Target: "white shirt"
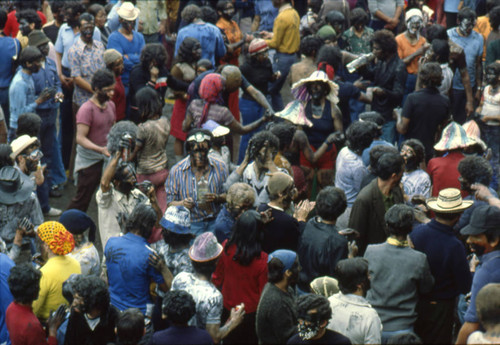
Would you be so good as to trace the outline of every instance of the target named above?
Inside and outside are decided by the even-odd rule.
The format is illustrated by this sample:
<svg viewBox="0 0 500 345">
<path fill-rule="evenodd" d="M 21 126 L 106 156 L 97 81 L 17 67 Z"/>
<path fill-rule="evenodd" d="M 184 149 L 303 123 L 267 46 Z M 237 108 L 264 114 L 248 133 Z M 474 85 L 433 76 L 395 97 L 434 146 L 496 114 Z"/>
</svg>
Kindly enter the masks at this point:
<svg viewBox="0 0 500 345">
<path fill-rule="evenodd" d="M 328 298 L 330 305 L 333 311 L 334 311 L 327 327 L 329 329 L 340 333 L 349 338 L 353 344 L 381 344 L 381 339 L 382 323 L 376 311 L 367 301 L 364 297 L 352 294 L 345 295 L 340 292 Z"/>
</svg>

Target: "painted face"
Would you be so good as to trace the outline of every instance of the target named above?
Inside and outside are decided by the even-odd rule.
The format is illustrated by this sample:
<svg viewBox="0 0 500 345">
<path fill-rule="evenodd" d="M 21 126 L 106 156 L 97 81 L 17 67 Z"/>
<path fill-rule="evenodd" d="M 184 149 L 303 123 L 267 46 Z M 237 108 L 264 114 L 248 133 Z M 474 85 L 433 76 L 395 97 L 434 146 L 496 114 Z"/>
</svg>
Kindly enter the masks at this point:
<svg viewBox="0 0 500 345">
<path fill-rule="evenodd" d="M 122 28 L 126 31 L 131 32 L 135 26 L 135 20 L 130 21 L 124 20 L 121 21 Z"/>
<path fill-rule="evenodd" d="M 489 242 L 488 241 L 485 234 L 483 233 L 484 234 L 473 235 L 469 235 L 466 242 L 468 243 L 472 251 L 476 253 L 477 256 L 482 256 L 483 254 L 491 252 L 493 248 Z"/>
<path fill-rule="evenodd" d="M 207 141 L 204 141 L 200 143 L 197 142 L 193 144 L 191 150 L 190 155 L 192 158 L 193 162 L 196 167 L 205 167 L 208 163 L 208 157 L 209 145 Z"/>
<path fill-rule="evenodd" d="M 323 82 L 313 82 L 308 85 L 308 90 L 314 103 L 319 103 L 323 98 L 326 94 L 326 88 Z"/>
<path fill-rule="evenodd" d="M 373 43 L 372 48 L 372 52 L 378 60 L 379 59 L 383 59 L 385 55 L 384 56 L 383 50 L 377 43 Z"/>
<path fill-rule="evenodd" d="M 98 101 L 102 104 L 110 100 L 114 95 L 115 84 L 112 85 L 107 87 L 101 88 L 103 89 L 98 89 L 96 93 Z"/>
<path fill-rule="evenodd" d="M 263 167 L 267 161 L 272 160 L 275 155 L 277 154 L 277 150 L 267 146 L 269 145 L 264 145 L 260 150 L 255 158 L 256 163 L 259 168 L 263 168 Z"/>
<path fill-rule="evenodd" d="M 410 34 L 417 35 L 419 34 L 422 27 L 423 23 L 422 19 L 418 16 L 413 16 L 407 21 L 407 27 Z"/>
<path fill-rule="evenodd" d="M 234 7 L 230 2 L 223 11 L 223 15 L 226 19 L 230 19 L 235 15 L 235 11 Z"/>
<path fill-rule="evenodd" d="M 41 60 L 38 60 L 31 63 L 29 62 L 28 61 L 26 65 L 28 70 L 32 73 L 37 73 L 41 68 L 42 64 Z"/>
<path fill-rule="evenodd" d="M 92 39 L 94 31 L 95 26 L 93 22 L 89 22 L 82 20 L 80 24 L 81 25 L 80 29 L 81 35 L 82 40 L 85 42 L 90 42 Z"/>
<path fill-rule="evenodd" d="M 303 319 L 299 316 L 298 322 L 299 322 L 298 326 L 298 330 L 300 338 L 303 340 L 309 340 L 314 338 L 319 333 L 320 329 L 320 321 L 314 320 L 316 321 L 308 321 Z M 315 315 L 313 314 L 307 314 L 310 315 Z"/>
<path fill-rule="evenodd" d="M 488 85 L 496 86 L 499 82 L 500 75 L 496 74 L 494 69 L 490 68 L 489 68 L 486 70 L 485 79 Z"/>
<path fill-rule="evenodd" d="M 475 25 L 475 20 L 472 20 L 468 18 L 464 18 L 459 24 L 459 26 L 458 28 L 462 35 L 467 36 L 469 36 L 471 33 Z"/>
</svg>

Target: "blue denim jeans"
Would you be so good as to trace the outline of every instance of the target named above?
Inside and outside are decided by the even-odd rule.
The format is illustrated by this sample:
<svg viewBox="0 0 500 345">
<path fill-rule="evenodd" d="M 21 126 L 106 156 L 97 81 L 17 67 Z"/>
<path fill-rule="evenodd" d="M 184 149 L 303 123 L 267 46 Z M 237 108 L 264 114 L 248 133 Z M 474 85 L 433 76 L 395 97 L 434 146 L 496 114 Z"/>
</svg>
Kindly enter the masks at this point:
<svg viewBox="0 0 500 345">
<path fill-rule="evenodd" d="M 273 62 L 273 69 L 275 72 L 280 71 L 282 75 L 278 79 L 271 84 L 269 90 L 269 95 L 271 99 L 271 104 L 275 112 L 282 111 L 284 107 L 282 98 L 280 93 L 289 73 L 291 66 L 295 63 L 297 58 L 295 54 L 287 54 L 278 52 L 274 55 Z"/>
<path fill-rule="evenodd" d="M 481 122 L 480 126 L 481 132 L 481 136 L 484 141 L 487 145 L 492 151 L 492 156 L 490 161 L 493 171 L 493 176 L 498 177 L 500 172 L 499 167 L 500 169 L 500 126 L 490 126 Z M 496 186 L 492 186 L 493 189 L 497 190 L 498 186 L 498 181 Z M 497 181 L 496 177 L 494 180 Z"/>
<path fill-rule="evenodd" d="M 215 229 L 215 219 L 211 220 L 198 222 L 191 222 L 191 233 L 197 236 L 201 234 L 206 232 L 210 232 L 214 233 Z"/>
<path fill-rule="evenodd" d="M 396 121 L 392 120 L 391 121 L 387 121 L 382 127 L 382 134 L 381 139 L 382 139 L 392 144 L 396 143 Z"/>
<path fill-rule="evenodd" d="M 0 88 L 0 105 L 3 111 L 5 119 L 5 122 L 8 127 L 9 123 L 10 116 L 9 99 L 9 89 L 8 87 L 6 88 Z"/>
<path fill-rule="evenodd" d="M 393 336 L 406 333 L 410 333 L 414 332 L 414 331 L 413 327 L 408 329 L 396 331 L 382 331 L 381 337 L 382 343 L 382 344 L 386 344 L 389 339 Z"/>
<path fill-rule="evenodd" d="M 49 167 L 51 171 L 51 186 L 49 187 L 58 186 L 64 184 L 67 180 L 64 165 L 62 160 L 61 147 L 61 130 L 59 130 L 59 133 L 55 135 L 54 145 L 53 146 L 52 165 Z"/>
<path fill-rule="evenodd" d="M 263 116 L 264 108 L 256 102 L 251 100 L 240 98 L 239 103 L 239 108 L 241 117 L 241 121 L 243 126 L 251 123 L 258 120 Z M 242 136 L 240 142 L 238 163 L 239 165 L 243 161 L 248 143 L 250 139 L 253 135 L 261 130 L 263 126 L 249 133 Z"/>
<path fill-rule="evenodd" d="M 51 176 L 51 172 L 50 168 L 52 164 L 55 138 L 56 134 L 56 127 L 57 109 L 37 109 L 37 113 L 40 117 L 42 121 L 38 137 L 41 144 L 41 150 L 43 154 L 42 164 L 46 164 L 48 169 L 46 171 L 44 183 L 40 186 L 37 187 L 37 195 L 43 212 L 45 213 L 50 210 L 49 199 L 49 190 L 52 183 Z"/>
</svg>

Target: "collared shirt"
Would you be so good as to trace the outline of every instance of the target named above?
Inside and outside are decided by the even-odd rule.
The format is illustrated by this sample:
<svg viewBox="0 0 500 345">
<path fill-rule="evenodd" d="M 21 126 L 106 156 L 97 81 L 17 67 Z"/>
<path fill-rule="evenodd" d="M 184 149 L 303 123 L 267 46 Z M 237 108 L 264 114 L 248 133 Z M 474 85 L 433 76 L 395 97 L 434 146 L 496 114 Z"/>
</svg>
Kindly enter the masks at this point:
<svg viewBox="0 0 500 345">
<path fill-rule="evenodd" d="M 476 309 L 476 297 L 480 290 L 486 285 L 490 283 L 500 283 L 500 250 L 496 250 L 482 255 L 480 259 L 480 265 L 476 269 L 472 284 L 471 293 L 471 300 L 464 318 L 466 322 L 476 323 L 479 322 Z"/>
<path fill-rule="evenodd" d="M 342 35 L 342 39 L 346 44 L 345 50 L 350 52 L 354 54 L 366 54 L 371 52 L 371 39 L 373 38 L 374 32 L 372 28 L 365 26 L 364 30 L 361 36 L 362 37 L 358 37 L 354 30 L 354 26 L 345 31 Z"/>
<path fill-rule="evenodd" d="M 166 20 L 167 18 L 166 5 L 166 1 L 162 0 L 140 0 L 142 1 L 137 1 L 136 6 L 140 11 L 139 15 L 138 20 L 142 21 L 142 32 L 144 35 L 148 35 L 156 33 L 159 31 L 159 21 Z"/>
<path fill-rule="evenodd" d="M 62 62 L 61 60 L 62 67 L 70 68 L 68 57 L 68 52 L 77 38 L 81 35 L 79 32 L 75 34 L 72 28 L 65 23 L 60 27 L 55 45 L 55 49 L 58 53 L 62 54 Z M 98 28 L 95 26 L 93 37 L 93 41 L 101 41 L 101 34 Z"/>
<path fill-rule="evenodd" d="M 179 30 L 175 47 L 175 54 L 177 56 L 180 45 L 186 37 L 196 38 L 200 42 L 202 50 L 201 58 L 210 60 L 215 67 L 215 61 L 223 57 L 226 53 L 226 48 L 224 44 L 224 40 L 220 29 L 214 25 L 207 23 L 199 22 L 201 23 L 193 23 L 186 26 Z"/>
<path fill-rule="evenodd" d="M 35 102 L 36 98 L 34 81 L 32 76 L 26 73 L 20 68 L 15 75 L 10 86 L 9 91 L 10 115 L 10 119 L 9 124 L 11 128 L 17 129 L 17 123 L 19 115 L 29 112 L 35 112 L 37 105 Z"/>
<path fill-rule="evenodd" d="M 169 174 L 165 183 L 167 196 L 167 204 L 173 201 L 180 201 L 190 197 L 195 201 L 195 206 L 191 210 L 191 222 L 199 222 L 210 217 L 215 217 L 219 212 L 221 206 L 214 203 L 210 205 L 210 213 L 205 210 L 200 209 L 197 201 L 197 180 L 191 168 L 191 158 L 189 156 L 184 159 L 173 166 Z M 228 176 L 227 167 L 223 162 L 208 156 L 208 189 L 209 193 L 220 194 L 224 192 L 223 185 Z"/>
<path fill-rule="evenodd" d="M 149 202 L 146 196 L 139 189 L 133 189 L 128 197 L 124 194 L 115 189 L 111 183 L 109 192 L 103 193 L 100 187 L 96 194 L 96 198 L 98 209 L 98 221 L 101 237 L 101 242 L 104 246 L 110 237 L 119 236 L 123 231 L 126 220 L 137 204 L 144 202 Z"/>
<path fill-rule="evenodd" d="M 183 249 L 179 251 L 173 251 L 170 246 L 170 245 L 166 243 L 164 239 L 162 239 L 150 245 L 152 248 L 157 251 L 158 254 L 163 257 L 167 266 L 171 272 L 174 277 L 178 274 L 182 272 L 186 272 L 193 273 L 193 268 L 192 263 L 188 253 L 189 251 L 189 247 Z"/>
<path fill-rule="evenodd" d="M 134 66 L 140 63 L 140 56 L 141 52 L 145 45 L 144 36 L 140 33 L 136 31 L 132 31 L 133 37 L 131 42 L 119 31 L 114 31 L 108 38 L 108 42 L 107 49 L 115 49 L 122 54 L 124 61 L 124 69 L 122 75 L 122 81 L 127 93 L 128 93 L 129 81 L 131 71 Z"/>
<path fill-rule="evenodd" d="M 272 39 L 266 41 L 269 47 L 275 49 L 281 53 L 291 54 L 295 53 L 299 50 L 300 42 L 300 18 L 296 10 L 292 8 L 290 4 L 286 4 L 280 8 L 279 13 L 274 22 Z"/>
<path fill-rule="evenodd" d="M 68 62 L 71 69 L 71 77 L 81 77 L 90 84 L 92 78 L 96 71 L 105 67 L 103 56 L 105 50 L 103 45 L 101 42 L 93 40 L 90 44 L 85 43 L 79 38 L 68 51 Z M 75 90 L 73 94 L 73 102 L 80 106 L 92 97 L 92 93 L 81 88 L 75 84 Z"/>
<path fill-rule="evenodd" d="M 255 15 L 259 15 L 260 19 L 258 31 L 271 31 L 273 28 L 273 24 L 275 19 L 278 15 L 278 9 L 274 7 L 271 0 L 258 0 L 260 1 L 255 1 L 254 5 L 255 11 Z"/>
<path fill-rule="evenodd" d="M 21 46 L 18 40 L 14 38 L 8 37 L 0 37 L 0 47 L 2 47 L 0 51 L 0 88 L 4 88 L 9 87 L 11 81 L 13 76 L 12 73 L 12 64 L 16 61 L 12 58 L 19 56 L 21 50 Z"/>
<path fill-rule="evenodd" d="M 344 294 L 340 292 L 328 298 L 331 307 L 335 312 L 329 322 L 327 328 L 340 333 L 348 337 L 353 344 L 381 344 L 381 339 L 382 323 L 377 313 L 364 297 L 352 294 Z"/>
<path fill-rule="evenodd" d="M 355 200 L 361 189 L 361 184 L 365 176 L 368 176 L 368 170 L 363 163 L 361 156 L 357 155 L 348 148 L 344 146 L 339 153 L 336 162 L 337 172 L 335 178 L 335 185 L 346 193 L 348 207 L 352 207 Z"/>
<path fill-rule="evenodd" d="M 49 58 L 46 58 L 44 64 L 39 72 L 32 74 L 35 86 L 35 91 L 36 95 L 39 95 L 43 89 L 53 87 L 55 86 L 57 88 L 57 92 L 62 92 L 61 83 L 57 73 L 57 69 L 55 61 Z M 37 109 L 58 109 L 60 104 L 55 101 L 55 98 L 51 98 L 38 106 Z"/>
<path fill-rule="evenodd" d="M 2 238 L 8 246 L 13 242 L 19 220 L 27 217 L 34 226 L 36 228 L 44 221 L 43 214 L 37 197 L 35 193 L 31 193 L 27 200 L 11 205 L 0 204 L 0 234 Z M 28 243 L 31 241 L 27 238 L 23 236 L 23 243 Z"/>
<path fill-rule="evenodd" d="M 138 308 L 146 315 L 147 305 L 152 303 L 151 297 L 149 293 L 149 287 L 151 280 L 159 284 L 164 283 L 164 279 L 148 262 L 149 255 L 154 252 L 148 245 L 147 241 L 142 237 L 129 232 L 123 236 L 110 238 L 105 247 L 104 253 L 106 261 L 110 296 L 112 305 L 122 311 L 128 308 Z"/>
</svg>

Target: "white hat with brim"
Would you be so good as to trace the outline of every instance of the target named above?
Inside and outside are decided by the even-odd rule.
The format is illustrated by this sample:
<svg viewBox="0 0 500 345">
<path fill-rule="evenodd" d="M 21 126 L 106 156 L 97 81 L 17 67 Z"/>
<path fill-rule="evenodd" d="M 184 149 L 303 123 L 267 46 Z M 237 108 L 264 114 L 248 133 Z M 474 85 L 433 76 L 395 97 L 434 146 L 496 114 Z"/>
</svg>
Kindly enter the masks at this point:
<svg viewBox="0 0 500 345">
<path fill-rule="evenodd" d="M 463 127 L 459 124 L 453 121 L 449 125 L 444 128 L 439 142 L 434 145 L 434 149 L 437 151 L 449 151 L 458 149 L 462 149 L 472 145 L 477 143 L 471 139 L 470 139 Z"/>
<path fill-rule="evenodd" d="M 28 135 L 22 135 L 11 142 L 10 146 L 11 146 L 13 152 L 12 152 L 10 156 L 13 160 L 23 151 L 28 147 L 37 141 L 37 137 L 31 137 Z"/>
<path fill-rule="evenodd" d="M 136 20 L 139 15 L 140 11 L 140 10 L 135 7 L 131 2 L 125 2 L 118 8 L 117 13 L 119 17 L 125 20 L 130 21 Z"/>
<path fill-rule="evenodd" d="M 471 200 L 463 200 L 461 196 L 460 190 L 456 188 L 447 188 L 440 191 L 438 197 L 434 197 L 427 199 L 426 203 L 428 208 L 435 212 L 440 213 L 459 213 L 463 211 L 472 206 L 474 202 Z"/>
<path fill-rule="evenodd" d="M 484 152 L 487 148 L 487 147 L 486 143 L 480 138 L 480 131 L 479 127 L 475 121 L 474 120 L 470 120 L 462 125 L 462 126 L 466 132 L 467 136 L 473 141 L 477 144 L 480 145 Z"/>
<path fill-rule="evenodd" d="M 326 97 L 332 104 L 336 104 L 339 102 L 338 95 L 339 86 L 328 78 L 328 75 L 323 71 L 315 71 L 308 77 L 300 80 L 292 85 L 292 93 L 294 97 L 298 100 L 306 102 L 310 100 L 311 96 L 307 89 L 307 84 L 314 82 L 321 82 L 325 83 L 330 87 L 330 91 Z"/>
</svg>

